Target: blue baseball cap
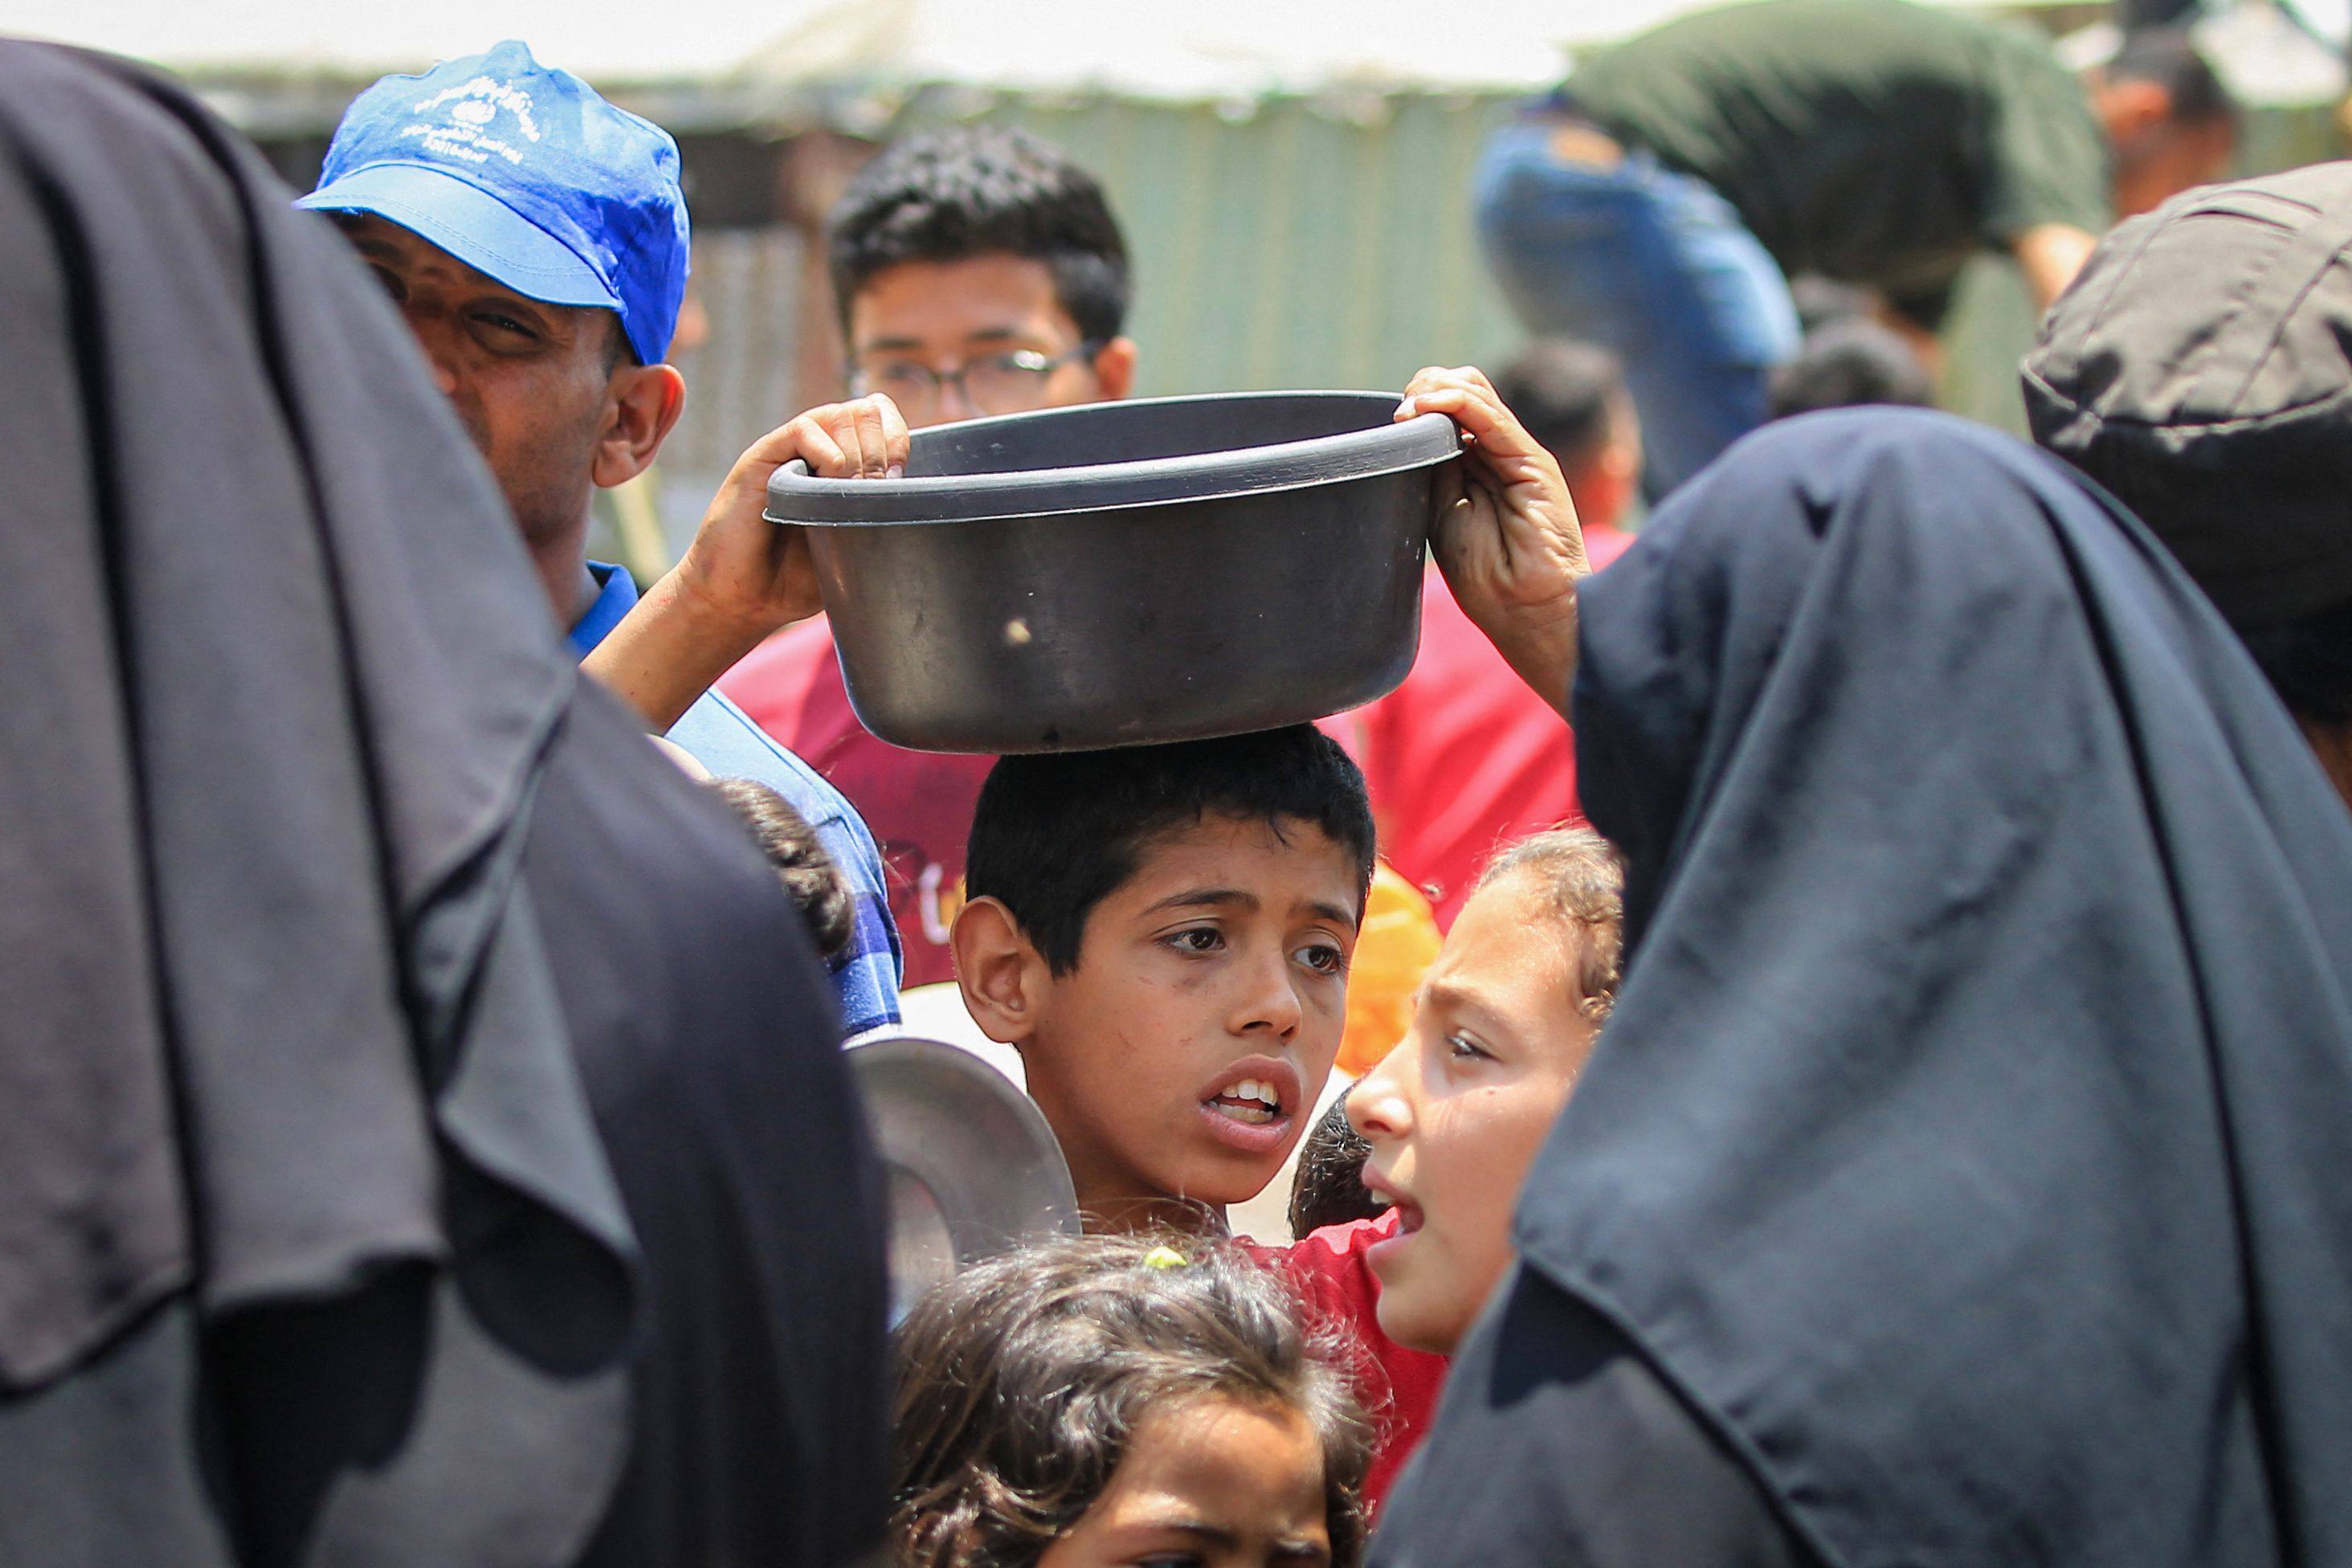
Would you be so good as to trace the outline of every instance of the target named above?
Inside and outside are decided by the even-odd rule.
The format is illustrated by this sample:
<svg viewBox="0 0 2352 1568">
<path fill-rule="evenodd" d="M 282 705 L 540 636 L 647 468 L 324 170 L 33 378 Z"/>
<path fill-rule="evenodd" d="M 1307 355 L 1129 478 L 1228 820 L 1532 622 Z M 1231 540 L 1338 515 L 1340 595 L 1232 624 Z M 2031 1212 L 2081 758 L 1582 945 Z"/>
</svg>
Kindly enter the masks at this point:
<svg viewBox="0 0 2352 1568">
<path fill-rule="evenodd" d="M 673 334 L 688 270 L 689 230 L 676 142 L 657 125 L 608 103 L 579 77 L 538 64 L 524 43 L 509 40 L 483 54 L 446 62 L 419 76 L 386 76 L 365 90 L 347 110 L 326 153 L 318 188 L 297 204 L 316 210 L 373 213 L 414 233 L 527 298 L 552 304 L 613 309 L 639 362 L 660 363 Z"/>
</svg>

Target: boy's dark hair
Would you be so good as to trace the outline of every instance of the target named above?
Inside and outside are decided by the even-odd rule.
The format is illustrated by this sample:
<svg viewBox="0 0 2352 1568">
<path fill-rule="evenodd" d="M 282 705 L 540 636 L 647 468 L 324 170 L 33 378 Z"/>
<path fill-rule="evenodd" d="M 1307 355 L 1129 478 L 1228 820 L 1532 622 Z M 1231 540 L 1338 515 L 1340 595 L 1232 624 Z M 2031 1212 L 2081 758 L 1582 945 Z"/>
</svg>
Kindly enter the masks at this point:
<svg viewBox="0 0 2352 1568">
<path fill-rule="evenodd" d="M 1300 1150 L 1287 1215 L 1293 1236 L 1301 1239 L 1316 1229 L 1378 1216 L 1391 1206 L 1366 1189 L 1360 1176 L 1372 1148 L 1348 1120 L 1345 1094 L 1338 1098 L 1305 1137 Z"/>
<path fill-rule="evenodd" d="M 909 261 L 950 262 L 990 254 L 1009 254 L 1045 263 L 1053 276 L 1057 300 L 1087 342 L 1106 341 L 1119 336 L 1129 300 L 1129 263 L 1121 232 L 1097 181 L 1052 146 L 1023 132 L 998 127 L 967 126 L 904 137 L 867 164 L 850 184 L 827 219 L 831 279 L 845 331 L 851 300 L 868 279 L 887 268 Z"/>
<path fill-rule="evenodd" d="M 1768 386 L 1768 417 L 1777 419 L 1815 411 L 1867 405 L 1928 405 L 1933 402 L 1933 384 L 1927 369 L 1899 333 L 1883 323 L 1862 316 L 1831 320 L 1803 337 L 1795 358 L 1771 370 Z"/>
<path fill-rule="evenodd" d="M 1370 1457 L 1368 1426 L 1351 1394 L 1344 1359 L 1303 1332 L 1281 1280 L 1225 1247 L 1188 1238 L 1087 1237 L 1049 1243 L 983 1261 L 920 1299 L 895 1334 L 890 1547 L 901 1568 L 1025 1568 L 1077 1523 L 1106 1489 L 1140 1425 L 1151 1415 L 1193 1398 L 1218 1398 L 1302 1415 L 1319 1439 L 1332 1568 L 1353 1568 L 1365 1540 L 1359 1496 Z"/>
<path fill-rule="evenodd" d="M 1611 351 L 1580 341 L 1555 338 L 1537 341 L 1494 378 L 1496 392 L 1532 437 L 1565 468 L 1572 468 L 1598 455 L 1612 433 L 1613 422 L 1630 410 L 1621 361 Z"/>
<path fill-rule="evenodd" d="M 2236 103 L 2186 28 L 2172 26 L 2127 29 L 2116 55 L 2106 61 L 2102 69 L 2106 81 L 2144 81 L 2162 88 L 2168 97 L 2170 121 L 2182 125 L 2209 124 L 2224 120 L 2235 125 L 2239 116 Z"/>
<path fill-rule="evenodd" d="M 774 788 L 754 780 L 732 777 L 714 779 L 708 785 L 734 810 L 776 871 L 782 885 L 807 922 L 821 956 L 830 960 L 846 948 L 854 933 L 854 902 L 839 870 L 806 820 Z"/>
<path fill-rule="evenodd" d="M 978 797 L 966 860 L 966 897 L 994 897 L 1003 903 L 1057 976 L 1076 967 L 1086 923 L 1095 907 L 1138 872 L 1150 839 L 1215 816 L 1265 821 L 1279 833 L 1287 821 L 1313 825 L 1343 848 L 1360 869 L 1359 911 L 1373 870 L 1374 825 L 1362 775 L 1340 746 L 1308 724 L 1231 737 L 1100 751 L 1006 756 L 993 765 Z"/>
</svg>

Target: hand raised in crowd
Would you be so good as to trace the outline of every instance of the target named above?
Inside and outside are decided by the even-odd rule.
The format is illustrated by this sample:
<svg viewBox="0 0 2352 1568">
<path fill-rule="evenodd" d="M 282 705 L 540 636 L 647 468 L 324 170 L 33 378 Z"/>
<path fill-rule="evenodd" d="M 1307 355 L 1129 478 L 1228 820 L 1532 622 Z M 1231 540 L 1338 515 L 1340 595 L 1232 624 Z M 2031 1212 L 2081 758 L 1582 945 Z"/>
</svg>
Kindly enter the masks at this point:
<svg viewBox="0 0 2352 1568">
<path fill-rule="evenodd" d="M 1464 461 L 1441 476 L 1430 535 L 1436 560 L 1459 605 L 1538 695 L 1566 716 L 1577 658 L 1577 587 L 1590 571 L 1579 523 L 1558 463 L 1524 428 L 1478 369 L 1432 367 L 1414 375 L 1396 413 L 1400 421 L 1434 411 L 1452 417 L 1464 437 Z"/>
<path fill-rule="evenodd" d="M 716 495 L 683 559 L 656 584 L 582 665 L 627 701 L 656 732 L 667 730 L 719 676 L 767 636 L 823 608 L 803 528 L 769 522 L 763 515 L 768 482 L 778 468 L 798 458 L 821 478 L 887 478 L 902 472 L 909 445 L 908 426 L 889 397 L 878 394 L 809 410 L 757 440 L 739 457 Z"/>
</svg>

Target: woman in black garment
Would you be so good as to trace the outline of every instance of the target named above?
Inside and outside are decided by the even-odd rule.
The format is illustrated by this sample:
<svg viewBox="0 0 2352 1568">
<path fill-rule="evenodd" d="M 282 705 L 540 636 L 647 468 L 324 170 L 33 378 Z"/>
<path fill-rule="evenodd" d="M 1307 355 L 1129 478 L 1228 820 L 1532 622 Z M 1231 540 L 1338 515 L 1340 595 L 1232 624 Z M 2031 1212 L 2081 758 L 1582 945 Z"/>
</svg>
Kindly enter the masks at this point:
<svg viewBox="0 0 2352 1568">
<path fill-rule="evenodd" d="M 3 39 L 0 47 L 0 1563 L 10 1568 L 466 1568 L 477 1564 L 840 1564 L 880 1539 L 883 1483 L 880 1184 L 841 1059 L 828 990 L 793 907 L 724 809 L 655 753 L 610 699 L 579 683 L 497 493 L 399 321 L 344 243 L 183 89 L 120 61 Z"/>
<path fill-rule="evenodd" d="M 1628 857 L 1628 972 L 1618 1012 L 1521 1197 L 1518 1265 L 1459 1357 L 1435 1428 L 1391 1503 L 1372 1561 L 1382 1565 L 1947 1564 L 1961 1568 L 2202 1568 L 2352 1562 L 2352 823 L 2235 637 L 2159 544 L 2060 466 L 2011 440 L 1933 414 L 1871 411 L 1798 421 L 1749 439 L 1661 510 L 1638 549 L 1585 588 L 1574 715 L 1585 809 Z"/>
</svg>

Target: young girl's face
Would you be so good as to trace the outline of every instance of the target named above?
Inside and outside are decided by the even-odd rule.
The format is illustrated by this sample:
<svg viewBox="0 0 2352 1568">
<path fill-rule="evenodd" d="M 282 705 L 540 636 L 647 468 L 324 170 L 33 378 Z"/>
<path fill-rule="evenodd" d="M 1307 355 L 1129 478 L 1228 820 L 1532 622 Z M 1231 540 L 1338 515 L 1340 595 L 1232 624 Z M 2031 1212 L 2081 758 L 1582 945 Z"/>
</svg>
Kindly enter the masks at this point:
<svg viewBox="0 0 2352 1568">
<path fill-rule="evenodd" d="M 1137 1429 L 1108 1487 L 1079 1521 L 1043 1553 L 1039 1568 L 1320 1568 L 1330 1562 L 1322 1448 L 1308 1420 L 1295 1410 L 1213 1396 L 1195 1399 L 1156 1412 Z"/>
<path fill-rule="evenodd" d="M 1401 1211 L 1400 1234 L 1370 1249 L 1366 1260 L 1382 1286 L 1377 1310 L 1382 1331 L 1409 1347 L 1451 1354 L 1510 1263 L 1509 1221 L 1518 1190 L 1591 1049 L 1597 1025 L 1582 1011 L 1578 970 L 1582 932 L 1563 924 L 1516 876 L 1480 890 L 1464 908 L 1422 985 L 1412 1027 L 1402 1043 L 1349 1091 L 1349 1120 L 1373 1147 L 1362 1177 L 1369 1190 Z"/>
</svg>

